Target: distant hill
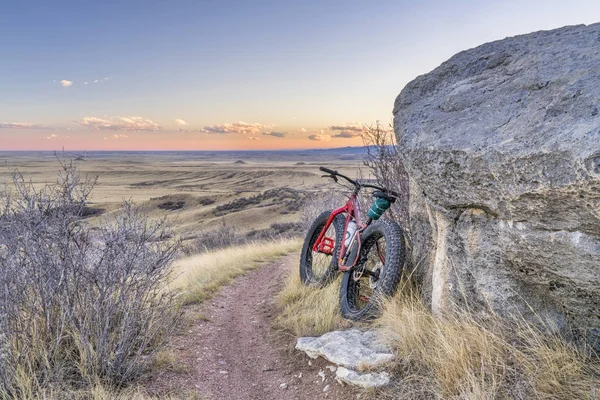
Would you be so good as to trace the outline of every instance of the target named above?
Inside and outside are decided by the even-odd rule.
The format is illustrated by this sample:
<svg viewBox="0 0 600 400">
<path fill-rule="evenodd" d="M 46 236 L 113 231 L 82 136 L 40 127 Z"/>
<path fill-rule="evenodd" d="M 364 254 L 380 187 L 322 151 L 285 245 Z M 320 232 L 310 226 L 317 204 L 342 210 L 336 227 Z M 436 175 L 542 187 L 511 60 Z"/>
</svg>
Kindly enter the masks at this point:
<svg viewBox="0 0 600 400">
<path fill-rule="evenodd" d="M 301 161 L 322 161 L 323 157 L 332 157 L 340 160 L 361 160 L 367 153 L 368 146 L 358 146 L 356 147 L 349 147 L 318 149 L 280 150 L 242 150 L 220 151 L 86 151 L 85 160 L 100 159 L 121 158 L 129 156 L 166 157 L 184 160 L 202 160 L 229 159 L 233 162 L 245 160 L 254 161 L 292 158 Z M 51 151 L 0 151 L 0 159 L 18 156 L 49 158 L 55 158 L 55 153 Z M 74 159 L 82 156 L 80 151 L 66 151 L 59 154 L 61 157 Z"/>
</svg>

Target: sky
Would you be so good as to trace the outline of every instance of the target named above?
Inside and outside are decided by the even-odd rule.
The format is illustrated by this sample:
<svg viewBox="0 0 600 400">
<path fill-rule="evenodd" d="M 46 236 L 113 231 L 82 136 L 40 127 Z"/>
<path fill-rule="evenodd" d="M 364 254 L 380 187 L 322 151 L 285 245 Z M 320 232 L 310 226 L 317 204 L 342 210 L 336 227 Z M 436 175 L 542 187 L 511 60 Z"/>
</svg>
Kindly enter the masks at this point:
<svg viewBox="0 0 600 400">
<path fill-rule="evenodd" d="M 429 72 L 457 52 L 509 36 L 569 25 L 600 22 L 600 2 L 596 0 L 408 1 L 305 0 L 301 1 L 159 0 L 0 0 L 0 150 L 210 150 L 319 148 L 362 145 L 361 130 L 376 123 L 391 124 L 394 99 L 405 85 L 417 76 Z"/>
</svg>

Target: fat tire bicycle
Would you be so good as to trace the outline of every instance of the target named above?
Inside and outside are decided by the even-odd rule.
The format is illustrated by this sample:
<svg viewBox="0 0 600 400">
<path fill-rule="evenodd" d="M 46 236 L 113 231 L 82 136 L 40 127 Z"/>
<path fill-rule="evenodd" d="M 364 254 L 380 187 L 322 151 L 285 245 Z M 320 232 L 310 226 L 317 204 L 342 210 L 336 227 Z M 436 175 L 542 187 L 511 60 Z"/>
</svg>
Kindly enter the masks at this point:
<svg viewBox="0 0 600 400">
<path fill-rule="evenodd" d="M 404 230 L 397 223 L 387 220 L 378 220 L 400 194 L 379 186 L 351 179 L 331 169 L 319 167 L 324 172 L 338 184 L 338 178 L 343 178 L 353 186 L 352 192 L 344 206 L 321 214 L 315 220 L 309 229 L 303 244 L 300 263 L 300 276 L 303 284 L 315 287 L 323 287 L 334 281 L 338 271 L 343 273 L 339 298 L 341 313 L 344 318 L 356 321 L 372 319 L 377 316 L 380 300 L 385 297 L 392 296 L 395 292 L 406 262 Z M 363 224 L 358 206 L 358 194 L 362 188 L 375 189 L 372 195 L 375 199 L 368 212 L 366 220 Z"/>
</svg>

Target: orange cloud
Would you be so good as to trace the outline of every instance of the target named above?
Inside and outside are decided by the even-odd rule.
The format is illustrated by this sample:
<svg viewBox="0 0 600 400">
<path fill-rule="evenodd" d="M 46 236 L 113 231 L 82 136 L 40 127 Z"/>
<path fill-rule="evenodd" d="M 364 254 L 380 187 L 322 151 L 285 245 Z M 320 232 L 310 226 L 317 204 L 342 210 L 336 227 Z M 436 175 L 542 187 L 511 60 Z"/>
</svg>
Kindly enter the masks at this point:
<svg viewBox="0 0 600 400">
<path fill-rule="evenodd" d="M 74 121 L 91 130 L 106 130 L 129 131 L 156 131 L 160 130 L 159 125 L 151 120 L 140 117 L 115 117 L 108 119 L 93 117 L 85 117 L 80 120 Z"/>
<path fill-rule="evenodd" d="M 217 134 L 237 133 L 246 134 L 250 134 L 254 135 L 262 133 L 263 129 L 269 129 L 273 127 L 273 125 L 265 125 L 258 123 L 248 123 L 241 121 L 233 123 L 229 123 L 218 125 L 207 126 L 202 129 L 198 130 L 198 131 L 206 133 Z"/>
<path fill-rule="evenodd" d="M 331 140 L 331 136 L 322 134 L 315 134 L 313 135 L 308 136 L 309 141 L 310 140 L 317 141 L 329 141 Z"/>
<path fill-rule="evenodd" d="M 362 131 L 348 131 L 344 130 L 340 132 L 332 136 L 332 137 L 337 138 L 349 138 L 362 137 Z"/>
<path fill-rule="evenodd" d="M 263 135 L 266 135 L 281 138 L 285 137 L 288 134 L 285 132 L 264 132 Z"/>
<path fill-rule="evenodd" d="M 344 125 L 338 125 L 330 126 L 327 130 L 336 131 L 340 131 L 331 137 L 338 138 L 352 138 L 361 137 L 365 129 L 361 124 L 356 122 L 357 123 L 351 123 Z"/>
<path fill-rule="evenodd" d="M 364 127 L 359 123 L 349 123 L 351 124 L 343 125 L 337 125 L 331 126 L 327 129 L 337 131 L 347 131 L 358 132 L 362 132 L 364 131 Z"/>
</svg>

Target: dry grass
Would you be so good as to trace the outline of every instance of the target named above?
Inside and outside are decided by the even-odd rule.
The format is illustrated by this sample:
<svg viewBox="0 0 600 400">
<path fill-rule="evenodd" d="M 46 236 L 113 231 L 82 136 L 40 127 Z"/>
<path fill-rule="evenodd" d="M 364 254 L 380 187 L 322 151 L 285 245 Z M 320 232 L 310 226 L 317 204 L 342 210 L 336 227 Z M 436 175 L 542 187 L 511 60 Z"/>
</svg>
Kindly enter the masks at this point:
<svg viewBox="0 0 600 400">
<path fill-rule="evenodd" d="M 20 398 L 23 400 L 203 400 L 203 398 L 194 392 L 184 392 L 167 395 L 156 396 L 148 393 L 142 388 L 138 387 L 134 387 L 120 390 L 115 389 L 111 389 L 99 383 L 92 387 L 94 388 L 76 391 L 65 391 L 61 389 L 51 390 L 46 390 L 39 394 Z"/>
<path fill-rule="evenodd" d="M 340 278 L 321 290 L 303 285 L 300 280 L 298 269 L 292 269 L 281 292 L 277 296 L 277 302 L 283 308 L 275 322 L 276 327 L 297 336 L 307 336 L 323 334 L 327 332 L 347 326 L 348 322 L 342 319 L 339 309 L 339 296 Z"/>
<path fill-rule="evenodd" d="M 176 262 L 174 268 L 175 278 L 172 284 L 173 290 L 181 290 L 183 294 L 183 304 L 190 304 L 203 301 L 212 296 L 221 287 L 231 282 L 234 278 L 269 262 L 274 261 L 280 257 L 299 250 L 300 244 L 299 239 L 284 239 L 257 243 L 251 243 L 240 246 L 227 248 L 182 259 Z"/>
<path fill-rule="evenodd" d="M 484 322 L 479 321 L 472 315 L 467 313 L 439 318 L 434 317 L 408 284 L 404 284 L 396 296 L 385 304 L 384 312 L 377 322 L 387 340 L 395 350 L 398 359 L 397 372 L 401 383 L 389 393 L 390 397 L 412 399 L 429 398 L 492 399 L 502 398 L 571 399 L 595 399 L 600 393 L 600 366 L 585 349 L 579 349 L 556 336 L 549 335 L 524 320 L 511 321 L 510 325 L 496 317 L 487 318 Z"/>
<path fill-rule="evenodd" d="M 322 178 L 318 168 L 321 162 L 320 156 L 316 156 L 311 164 L 297 166 L 296 159 L 281 159 L 275 154 L 269 159 L 268 152 L 260 162 L 249 162 L 245 164 L 233 164 L 239 155 L 221 154 L 216 156 L 141 154 L 95 157 L 78 163 L 78 167 L 84 175 L 100 176 L 92 194 L 90 206 L 112 212 L 118 209 L 125 198 L 143 206 L 143 210 L 153 221 L 167 216 L 173 223 L 173 230 L 177 236 L 193 238 L 196 233 L 210 230 L 223 219 L 216 215 L 217 208 L 244 198 L 251 198 L 272 189 L 291 188 L 303 191 L 312 191 L 332 187 L 332 183 Z M 270 200 L 226 215 L 227 223 L 237 228 L 238 233 L 268 228 L 273 223 L 297 222 L 299 213 L 286 205 Z M 9 167 L 0 168 L 0 184 L 10 178 L 12 170 L 16 168 L 38 188 L 54 180 L 59 167 L 54 156 L 43 157 L 36 155 L 17 155 L 0 152 L 0 163 Z M 353 160 L 341 160 L 333 156 L 324 164 L 352 176 L 357 175 L 357 162 Z M 181 209 L 171 210 L 160 208 L 164 203 L 182 203 Z M 88 222 L 95 223 L 95 217 Z"/>
</svg>

